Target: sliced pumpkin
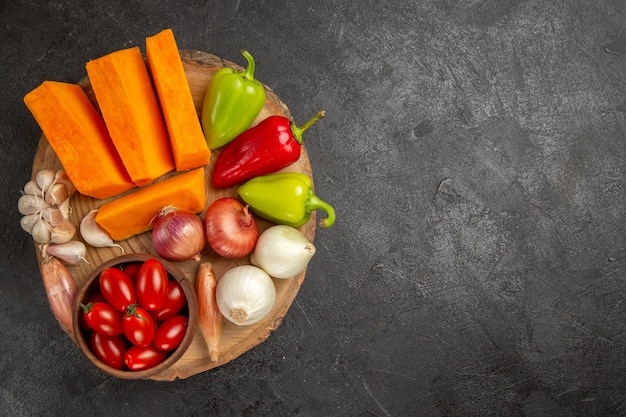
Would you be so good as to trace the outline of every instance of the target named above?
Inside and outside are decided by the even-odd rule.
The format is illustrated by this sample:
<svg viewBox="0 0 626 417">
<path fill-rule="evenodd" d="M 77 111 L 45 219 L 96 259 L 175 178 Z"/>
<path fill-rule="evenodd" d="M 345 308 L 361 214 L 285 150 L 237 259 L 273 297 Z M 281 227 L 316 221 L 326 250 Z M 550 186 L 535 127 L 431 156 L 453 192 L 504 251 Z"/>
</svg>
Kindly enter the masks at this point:
<svg viewBox="0 0 626 417">
<path fill-rule="evenodd" d="M 168 133 L 176 168 L 179 172 L 207 165 L 210 160 L 210 152 L 204 136 L 180 55 L 173 33 L 171 29 L 165 29 L 159 33 L 146 39 L 146 55 L 151 74 L 156 90 Z"/>
<path fill-rule="evenodd" d="M 70 179 L 81 194 L 101 199 L 112 197 L 135 187 L 122 162 L 110 137 L 104 122 L 84 91 L 79 85 L 54 81 L 46 81 L 25 95 L 24 102 L 35 118 Z"/>
<path fill-rule="evenodd" d="M 124 240 L 132 236 L 148 231 L 152 228 L 152 221 L 155 216 L 163 207 L 171 205 L 179 209 L 194 213 L 199 213 L 205 208 L 206 202 L 204 167 L 200 167 L 174 176 L 147 186 L 103 205 L 99 209 L 95 218 L 96 223 L 106 230 L 114 240 L 119 241 Z"/>
<path fill-rule="evenodd" d="M 115 146 L 130 177 L 137 186 L 144 186 L 175 168 L 166 128 L 146 64 L 139 48 L 134 47 L 117 51 L 90 61 L 86 65 L 88 75 L 107 128 Z"/>
</svg>

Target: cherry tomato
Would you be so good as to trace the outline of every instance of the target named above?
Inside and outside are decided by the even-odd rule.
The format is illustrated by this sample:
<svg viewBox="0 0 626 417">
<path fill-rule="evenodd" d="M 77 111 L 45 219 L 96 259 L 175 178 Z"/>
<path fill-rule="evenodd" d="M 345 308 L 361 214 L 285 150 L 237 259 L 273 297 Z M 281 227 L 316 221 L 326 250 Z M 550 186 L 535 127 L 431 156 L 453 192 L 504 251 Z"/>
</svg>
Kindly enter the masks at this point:
<svg viewBox="0 0 626 417">
<path fill-rule="evenodd" d="M 186 304 L 186 297 L 181 285 L 174 279 L 168 281 L 168 288 L 165 302 L 160 309 L 150 312 L 153 319 L 158 322 L 162 322 L 178 314 Z"/>
<path fill-rule="evenodd" d="M 162 362 L 166 357 L 167 353 L 158 349 L 153 345 L 143 347 L 137 346 L 131 346 L 124 354 L 124 362 L 127 368 L 133 371 L 137 371 L 147 369 L 155 366 Z"/>
<path fill-rule="evenodd" d="M 159 349 L 165 351 L 169 351 L 177 348 L 183 340 L 187 329 L 188 320 L 186 316 L 181 315 L 177 315 L 163 322 L 156 330 L 154 338 L 154 346 Z"/>
<path fill-rule="evenodd" d="M 83 308 L 86 321 L 90 328 L 96 332 L 110 336 L 119 335 L 123 332 L 122 319 L 123 318 L 121 313 L 105 302 L 96 302 L 94 303 L 89 303 L 86 305 L 80 304 Z"/>
<path fill-rule="evenodd" d="M 127 309 L 123 319 L 123 332 L 127 339 L 134 345 L 143 347 L 152 343 L 155 333 L 156 324 L 149 314 L 146 310 L 136 305 L 130 305 Z"/>
<path fill-rule="evenodd" d="M 98 290 L 87 298 L 87 304 L 89 303 L 102 302 L 106 302 L 106 301 L 103 296 Z M 80 314 L 78 318 L 79 325 L 81 330 L 86 331 L 90 331 L 92 330 L 88 324 L 86 320 L 85 314 Z"/>
<path fill-rule="evenodd" d="M 100 289 L 107 302 L 120 312 L 124 312 L 127 307 L 131 304 L 136 304 L 136 298 L 134 284 L 129 276 L 124 272 L 116 268 L 107 268 L 100 273 L 99 283 Z"/>
<path fill-rule="evenodd" d="M 135 282 L 142 264 L 141 262 L 131 262 L 133 263 L 126 264 L 123 269 L 124 272 L 130 277 L 133 282 Z"/>
<path fill-rule="evenodd" d="M 90 336 L 90 344 L 91 350 L 97 358 L 107 365 L 116 369 L 123 369 L 125 365 L 124 362 L 124 353 L 127 347 L 125 339 L 122 335 L 110 336 L 104 335 L 93 331 Z"/>
<path fill-rule="evenodd" d="M 155 259 L 151 258 L 144 262 L 139 272 L 136 283 L 136 290 L 137 300 L 140 305 L 147 310 L 153 311 L 162 307 L 166 299 L 168 284 L 168 276 L 167 272 L 161 263 Z"/>
</svg>

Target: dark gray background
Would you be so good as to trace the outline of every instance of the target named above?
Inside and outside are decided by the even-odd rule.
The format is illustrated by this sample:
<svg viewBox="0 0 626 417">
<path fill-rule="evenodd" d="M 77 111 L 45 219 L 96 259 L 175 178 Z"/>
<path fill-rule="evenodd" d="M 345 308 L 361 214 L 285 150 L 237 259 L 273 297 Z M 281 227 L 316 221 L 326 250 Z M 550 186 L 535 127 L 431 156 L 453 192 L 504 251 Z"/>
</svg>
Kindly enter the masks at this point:
<svg viewBox="0 0 626 417">
<path fill-rule="evenodd" d="M 19 416 L 626 416 L 626 270 L 624 178 L 626 125 L 626 5 L 623 0 L 317 1 L 121 1 L 0 1 L 0 37 L 2 44 L 0 151 L 2 171 L 0 283 L 0 415 Z M 244 65 L 239 50 L 247 49 L 257 58 L 257 78 L 274 89 L 301 123 L 323 108 L 328 116 L 305 135 L 318 195 L 336 206 L 338 221 L 330 230 L 317 230 L 317 250 L 302 288 L 283 323 L 266 342 L 223 367 L 172 383 L 115 380 L 96 371 L 62 332 L 49 311 L 30 237 L 20 229 L 16 202 L 29 175 L 40 131 L 21 98 L 45 79 L 74 82 L 85 76 L 85 62 L 120 48 L 145 45 L 145 37 L 171 26 L 180 48 L 203 50 Z"/>
</svg>

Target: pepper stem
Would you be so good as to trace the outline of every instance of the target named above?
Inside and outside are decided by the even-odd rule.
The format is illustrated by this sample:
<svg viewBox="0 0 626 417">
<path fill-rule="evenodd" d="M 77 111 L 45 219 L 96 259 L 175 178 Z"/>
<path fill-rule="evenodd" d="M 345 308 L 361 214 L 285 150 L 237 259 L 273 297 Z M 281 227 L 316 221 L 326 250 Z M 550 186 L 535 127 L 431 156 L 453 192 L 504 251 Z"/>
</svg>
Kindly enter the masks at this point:
<svg viewBox="0 0 626 417">
<path fill-rule="evenodd" d="M 255 66 L 255 62 L 253 57 L 248 51 L 242 50 L 241 53 L 246 59 L 248 64 L 247 68 L 242 72 L 240 73 L 242 77 L 246 79 L 246 80 L 253 81 L 254 79 Z"/>
<path fill-rule="evenodd" d="M 313 194 L 310 197 L 308 204 L 308 209 L 312 211 L 319 209 L 323 210 L 327 214 L 327 218 L 323 219 L 319 222 L 319 226 L 325 228 L 329 228 L 334 224 L 335 220 L 335 212 L 333 207 Z"/>
<path fill-rule="evenodd" d="M 298 127 L 292 123 L 291 128 L 294 138 L 299 144 L 302 144 L 302 134 L 307 130 L 314 124 L 319 120 L 325 117 L 325 111 L 323 110 L 318 112 L 315 116 L 308 121 L 302 125 Z"/>
</svg>

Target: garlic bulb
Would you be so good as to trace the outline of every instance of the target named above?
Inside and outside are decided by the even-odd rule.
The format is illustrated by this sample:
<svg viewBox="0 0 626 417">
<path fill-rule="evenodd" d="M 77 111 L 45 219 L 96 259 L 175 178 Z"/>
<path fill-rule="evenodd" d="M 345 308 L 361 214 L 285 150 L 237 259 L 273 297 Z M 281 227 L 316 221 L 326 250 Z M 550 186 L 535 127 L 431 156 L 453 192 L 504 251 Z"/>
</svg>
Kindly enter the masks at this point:
<svg viewBox="0 0 626 417">
<path fill-rule="evenodd" d="M 229 321 L 237 325 L 250 325 L 259 322 L 272 310 L 276 300 L 276 291 L 272 280 L 269 275 L 259 268 L 251 265 L 240 265 L 226 272 L 219 281 L 216 290 L 216 298 L 219 310 Z"/>
<path fill-rule="evenodd" d="M 84 240 L 90 245 L 94 247 L 117 247 L 121 249 L 122 253 L 124 253 L 123 247 L 118 244 L 115 244 L 110 236 L 101 226 L 96 223 L 95 219 L 98 209 L 93 209 L 81 220 L 80 227 L 80 233 Z"/>
<path fill-rule="evenodd" d="M 290 226 L 282 225 L 275 225 L 265 230 L 258 239 L 255 249 L 251 256 L 251 260 L 252 264 L 257 266 L 273 277 L 283 279 L 291 278 L 303 272 L 316 251 L 315 246 L 297 229 Z"/>
<path fill-rule="evenodd" d="M 24 185 L 21 196 L 18 201 L 18 210 L 23 216 L 20 222 L 23 229 L 32 235 L 35 241 L 42 244 L 53 243 L 64 243 L 70 241 L 75 234 L 76 228 L 69 220 L 70 208 L 69 204 L 71 195 L 75 192 L 75 188 L 64 170 L 45 169 L 36 173 L 35 178 Z"/>
</svg>

